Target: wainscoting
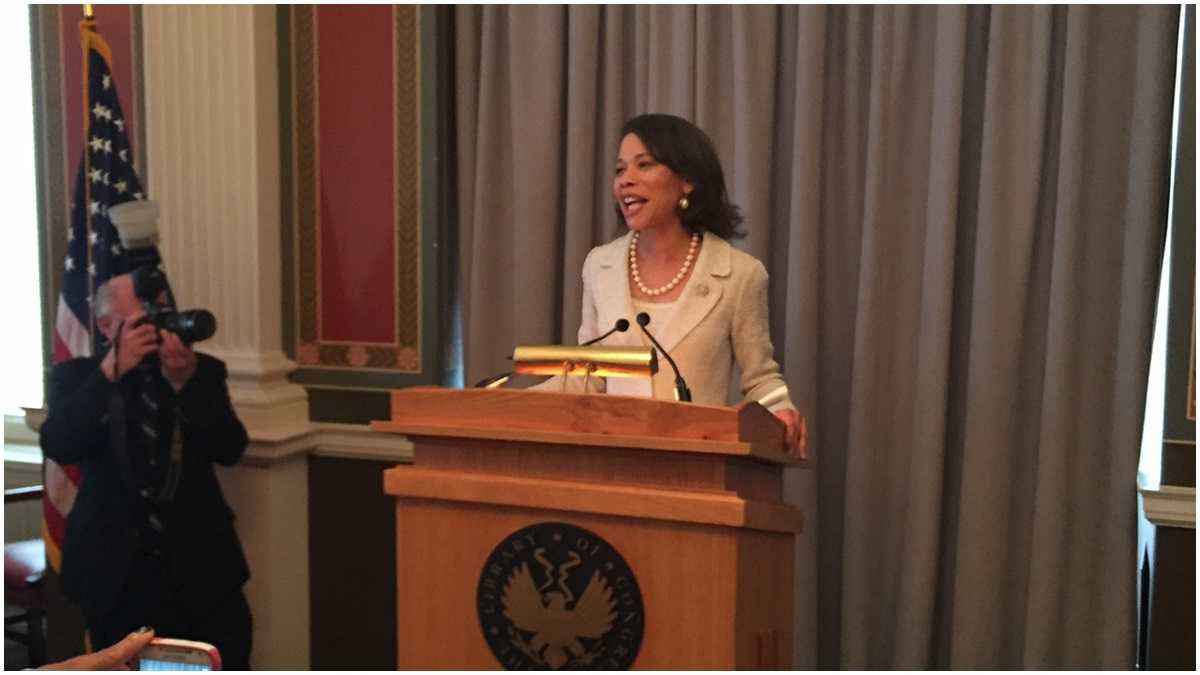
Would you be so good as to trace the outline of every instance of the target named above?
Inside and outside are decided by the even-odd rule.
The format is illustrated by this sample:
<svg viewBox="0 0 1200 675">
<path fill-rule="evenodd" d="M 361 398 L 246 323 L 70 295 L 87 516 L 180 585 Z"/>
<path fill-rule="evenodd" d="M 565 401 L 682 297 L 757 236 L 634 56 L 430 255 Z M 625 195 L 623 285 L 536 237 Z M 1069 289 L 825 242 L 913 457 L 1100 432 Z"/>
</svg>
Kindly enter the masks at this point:
<svg viewBox="0 0 1200 675">
<path fill-rule="evenodd" d="M 396 461 L 375 461 L 351 458 L 312 456 L 309 463 L 309 525 L 311 605 L 311 669 L 316 670 L 391 670 L 395 668 L 397 644 L 395 504 L 383 491 L 382 471 L 396 465 Z"/>
<path fill-rule="evenodd" d="M 40 448 L 18 444 L 6 444 L 4 450 L 4 485 L 5 489 L 38 485 L 41 481 Z M 29 501 L 5 506 L 4 513 L 4 543 L 40 537 L 41 528 L 41 501 Z"/>
</svg>

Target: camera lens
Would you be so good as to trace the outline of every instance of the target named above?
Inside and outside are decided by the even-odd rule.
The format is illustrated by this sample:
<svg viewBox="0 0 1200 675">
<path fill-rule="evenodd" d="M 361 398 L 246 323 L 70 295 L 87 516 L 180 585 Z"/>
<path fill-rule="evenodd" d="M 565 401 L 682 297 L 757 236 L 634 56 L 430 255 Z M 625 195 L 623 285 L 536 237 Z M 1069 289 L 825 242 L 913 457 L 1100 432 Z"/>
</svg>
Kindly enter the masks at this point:
<svg viewBox="0 0 1200 675">
<path fill-rule="evenodd" d="M 163 328 L 177 334 L 185 344 L 189 344 L 205 340 L 215 335 L 216 327 L 216 321 L 214 315 L 206 310 L 199 309 L 171 313 L 163 323 Z"/>
</svg>

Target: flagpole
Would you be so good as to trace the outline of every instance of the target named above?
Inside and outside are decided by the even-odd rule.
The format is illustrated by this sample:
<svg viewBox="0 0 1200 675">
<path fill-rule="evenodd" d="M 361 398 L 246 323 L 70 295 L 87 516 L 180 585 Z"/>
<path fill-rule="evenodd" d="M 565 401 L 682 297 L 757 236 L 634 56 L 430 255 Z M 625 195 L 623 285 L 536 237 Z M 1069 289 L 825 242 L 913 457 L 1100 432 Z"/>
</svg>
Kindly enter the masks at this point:
<svg viewBox="0 0 1200 675">
<path fill-rule="evenodd" d="M 92 252 L 90 243 L 92 228 L 92 220 L 89 206 L 91 189 L 89 177 L 91 164 L 88 146 L 90 129 L 89 84 L 90 79 L 89 68 L 89 51 L 91 44 L 89 34 L 95 30 L 95 20 L 92 4 L 84 4 L 84 18 L 80 25 L 80 33 L 82 52 L 81 66 L 83 91 L 82 101 L 83 111 L 83 156 L 82 179 L 84 183 L 84 201 L 77 208 L 84 208 L 85 229 L 86 237 L 84 246 L 85 252 L 84 260 L 88 289 L 88 327 L 90 343 L 94 348 L 96 323 L 92 302 L 95 296 L 95 289 L 93 285 L 93 278 L 90 273 Z"/>
</svg>

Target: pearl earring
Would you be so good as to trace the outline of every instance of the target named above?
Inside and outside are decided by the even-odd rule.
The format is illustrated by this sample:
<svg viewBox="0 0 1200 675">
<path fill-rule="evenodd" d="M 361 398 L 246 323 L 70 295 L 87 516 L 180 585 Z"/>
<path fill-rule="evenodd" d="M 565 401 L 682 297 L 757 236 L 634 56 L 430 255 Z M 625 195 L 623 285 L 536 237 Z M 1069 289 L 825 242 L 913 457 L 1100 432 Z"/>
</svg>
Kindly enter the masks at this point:
<svg viewBox="0 0 1200 675">
<path fill-rule="evenodd" d="M 681 210 L 687 210 L 690 204 L 686 194 L 680 198 L 678 203 Z"/>
</svg>

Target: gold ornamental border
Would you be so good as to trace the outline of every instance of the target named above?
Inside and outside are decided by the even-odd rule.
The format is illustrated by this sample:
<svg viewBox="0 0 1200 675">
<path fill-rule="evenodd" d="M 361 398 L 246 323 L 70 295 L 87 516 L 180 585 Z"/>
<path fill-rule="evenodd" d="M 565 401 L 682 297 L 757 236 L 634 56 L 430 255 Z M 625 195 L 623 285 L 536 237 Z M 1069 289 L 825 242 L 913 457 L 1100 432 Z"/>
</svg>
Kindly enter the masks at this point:
<svg viewBox="0 0 1200 675">
<path fill-rule="evenodd" d="M 297 363 L 304 369 L 420 373 L 422 360 L 420 271 L 421 267 L 420 140 L 420 55 L 419 8 L 411 5 L 392 7 L 393 143 L 394 151 L 393 240 L 396 287 L 393 294 L 396 339 L 394 343 L 333 341 L 321 337 L 320 247 L 319 176 L 319 96 L 317 70 L 319 55 L 317 36 L 319 29 L 315 6 L 296 6 L 291 10 L 292 72 L 292 132 L 295 223 L 294 254 L 296 263 L 295 350 Z"/>
</svg>

